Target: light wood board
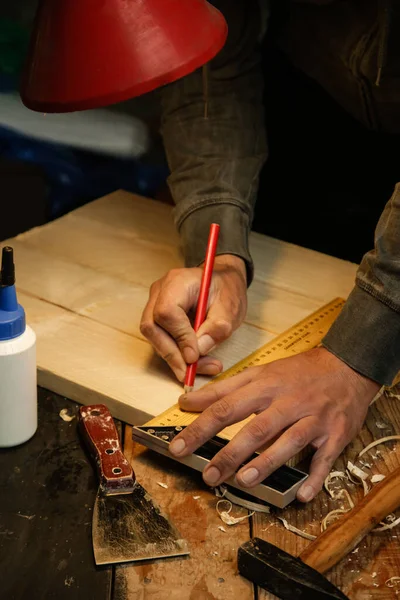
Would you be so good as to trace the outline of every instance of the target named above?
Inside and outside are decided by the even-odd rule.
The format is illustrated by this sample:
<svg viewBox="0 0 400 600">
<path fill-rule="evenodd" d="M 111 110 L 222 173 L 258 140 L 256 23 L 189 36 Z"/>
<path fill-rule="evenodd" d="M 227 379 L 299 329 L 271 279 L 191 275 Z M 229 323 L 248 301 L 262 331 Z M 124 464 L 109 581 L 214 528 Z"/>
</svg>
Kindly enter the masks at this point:
<svg viewBox="0 0 400 600">
<path fill-rule="evenodd" d="M 26 309 L 28 323 L 34 328 L 38 338 L 38 384 L 82 403 L 105 402 L 114 416 L 132 424 L 142 424 L 174 405 L 182 389 L 162 360 L 155 356 L 149 344 L 139 332 L 141 314 L 147 300 L 149 285 L 170 269 L 183 265 L 171 207 L 156 201 L 120 191 L 90 203 L 46 225 L 29 231 L 8 241 L 15 251 L 19 300 Z M 336 296 L 346 298 L 353 286 L 357 265 L 345 261 L 258 234 L 252 233 L 250 237 L 251 250 L 255 261 L 256 277 L 249 291 L 249 307 L 245 322 L 234 335 L 215 351 L 226 369 Z M 198 376 L 196 386 L 204 384 L 206 379 Z"/>
</svg>

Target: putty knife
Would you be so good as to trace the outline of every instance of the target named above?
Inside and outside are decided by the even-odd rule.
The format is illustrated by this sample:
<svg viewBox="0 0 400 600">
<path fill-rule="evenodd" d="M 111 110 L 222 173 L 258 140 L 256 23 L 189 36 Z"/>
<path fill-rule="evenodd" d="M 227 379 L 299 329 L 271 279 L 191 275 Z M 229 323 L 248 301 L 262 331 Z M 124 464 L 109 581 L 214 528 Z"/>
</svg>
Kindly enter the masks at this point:
<svg viewBox="0 0 400 600">
<path fill-rule="evenodd" d="M 181 538 L 177 530 L 143 488 L 137 481 L 132 467 L 122 452 L 118 435 L 113 419 L 107 407 L 102 404 L 83 406 L 79 408 L 79 429 L 96 464 L 100 482 L 93 512 L 92 535 L 95 561 L 97 565 L 154 559 L 185 555 L 189 554 L 186 541 Z"/>
</svg>

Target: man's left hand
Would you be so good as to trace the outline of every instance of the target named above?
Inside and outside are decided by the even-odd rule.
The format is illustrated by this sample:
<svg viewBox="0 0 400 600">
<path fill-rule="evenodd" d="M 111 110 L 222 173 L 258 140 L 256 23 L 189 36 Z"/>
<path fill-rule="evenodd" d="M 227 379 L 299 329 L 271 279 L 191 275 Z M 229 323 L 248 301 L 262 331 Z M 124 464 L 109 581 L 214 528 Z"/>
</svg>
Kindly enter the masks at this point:
<svg viewBox="0 0 400 600">
<path fill-rule="evenodd" d="M 251 415 L 256 414 L 212 460 L 203 472 L 204 482 L 213 487 L 219 485 L 236 472 L 243 463 L 255 452 L 261 453 L 239 470 L 236 475 L 237 484 L 245 488 L 252 488 L 310 444 L 316 451 L 312 459 L 309 477 L 298 492 L 297 498 L 304 502 L 311 500 L 318 493 L 335 460 L 347 445 L 359 432 L 365 419 L 369 405 L 380 388 L 379 384 L 359 374 L 325 348 L 319 347 L 297 355 L 275 361 L 266 365 L 250 368 L 230 379 L 215 383 L 181 397 L 180 405 L 183 410 L 203 412 L 196 420 L 177 436 L 170 446 L 170 451 L 173 455 L 182 457 L 190 454 L 226 427 Z M 268 443 L 268 448 L 260 451 Z"/>
</svg>

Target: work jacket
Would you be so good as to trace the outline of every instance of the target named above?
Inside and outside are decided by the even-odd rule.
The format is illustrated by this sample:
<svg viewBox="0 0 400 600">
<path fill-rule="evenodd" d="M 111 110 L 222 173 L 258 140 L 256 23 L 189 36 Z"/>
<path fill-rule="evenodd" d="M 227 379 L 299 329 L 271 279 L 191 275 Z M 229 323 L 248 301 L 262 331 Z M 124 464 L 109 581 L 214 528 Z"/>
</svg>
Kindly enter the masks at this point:
<svg viewBox="0 0 400 600">
<path fill-rule="evenodd" d="M 197 266 L 203 261 L 210 223 L 217 222 L 221 225 L 218 253 L 237 255 L 245 261 L 249 286 L 253 276 L 253 265 L 248 242 L 257 194 L 259 173 L 267 157 L 267 148 L 263 101 L 263 78 L 260 66 L 259 40 L 268 17 L 265 2 L 256 0 L 213 0 L 213 4 L 221 10 L 228 22 L 229 32 L 227 43 L 206 70 L 200 70 L 160 90 L 162 109 L 162 134 L 170 169 L 169 185 L 175 202 L 175 222 L 179 231 L 186 266 Z M 358 268 L 354 287 L 339 316 L 322 342 L 324 346 L 358 372 L 384 385 L 391 385 L 400 369 L 400 182 L 395 188 L 382 213 L 375 231 L 375 247 L 365 254 Z M 400 86 L 393 85 L 394 95 L 387 91 L 386 81 L 400 83 L 396 71 L 388 60 L 388 49 L 392 41 L 390 27 L 393 16 L 388 2 L 381 4 L 380 0 L 348 0 L 348 13 L 352 10 L 358 24 L 357 35 L 353 33 L 350 17 L 345 21 L 349 30 L 346 49 L 340 56 L 347 78 L 350 64 L 355 76 L 344 85 L 339 85 L 340 77 L 321 76 L 321 84 L 350 112 L 370 127 L 400 133 L 400 111 L 396 105 L 398 92 L 400 105 Z M 290 19 L 287 31 L 282 33 L 282 45 L 297 58 L 301 68 L 317 78 L 319 70 L 325 72 L 320 63 L 308 46 L 301 55 L 294 19 Z M 335 0 L 315 0 L 328 6 L 302 6 L 313 19 L 335 8 Z M 295 16 L 306 31 L 311 31 L 301 15 L 296 7 Z M 364 30 L 359 23 L 361 13 L 366 15 Z M 367 5 L 370 9 L 364 13 L 359 7 Z M 333 47 L 328 47 L 327 56 L 331 58 Z M 342 1 L 336 5 L 346 8 L 347 3 Z M 327 22 L 331 23 L 333 16 L 328 12 Z M 336 13 L 335 19 L 340 22 L 341 15 Z M 315 25 L 316 35 L 321 30 Z"/>
</svg>

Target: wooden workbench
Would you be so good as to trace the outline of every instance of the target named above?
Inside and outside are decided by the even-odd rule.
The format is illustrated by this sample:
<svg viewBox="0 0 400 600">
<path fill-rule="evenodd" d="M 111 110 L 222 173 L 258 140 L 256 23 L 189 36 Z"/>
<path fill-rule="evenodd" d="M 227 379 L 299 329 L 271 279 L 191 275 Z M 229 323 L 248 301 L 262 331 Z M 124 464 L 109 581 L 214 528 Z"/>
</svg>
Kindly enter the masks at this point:
<svg viewBox="0 0 400 600">
<path fill-rule="evenodd" d="M 189 544 L 190 556 L 184 559 L 165 559 L 143 565 L 95 568 L 91 540 L 92 512 L 97 486 L 92 467 L 77 432 L 76 419 L 65 421 L 58 416 L 61 409 L 67 409 L 69 416 L 77 415 L 79 405 L 41 388 L 39 392 L 39 429 L 28 443 L 16 448 L 0 450 L 0 562 L 2 566 L 1 597 L 10 600 L 233 600 L 271 600 L 272 596 L 261 590 L 257 597 L 252 585 L 237 574 L 236 560 L 238 546 L 253 533 L 294 554 L 304 549 L 309 542 L 284 529 L 277 516 L 284 517 L 292 524 L 310 533 L 318 534 L 321 516 L 338 505 L 323 492 L 307 507 L 296 503 L 284 510 L 268 515 L 258 515 L 231 527 L 224 524 L 216 513 L 216 498 L 202 482 L 200 474 L 139 446 L 132 447 L 130 427 L 124 426 L 125 453 L 132 461 L 139 481 L 169 515 Z M 399 574 L 400 564 L 399 533 L 396 529 L 385 533 L 368 535 L 352 553 L 341 561 L 327 576 L 353 600 L 382 600 L 397 599 L 396 589 L 384 585 L 388 578 Z M 400 431 L 399 398 L 383 397 L 372 409 L 363 432 L 346 451 L 346 457 L 353 458 L 358 450 L 373 438 Z M 399 465 L 400 454 L 392 443 L 372 450 L 367 460 L 374 463 L 372 471 L 386 474 Z M 355 501 L 360 497 L 360 489 L 348 484 L 347 488 Z M 244 509 L 233 507 L 234 516 L 247 515 Z M 336 466 L 343 469 L 345 457 L 341 457 Z"/>
<path fill-rule="evenodd" d="M 118 192 L 79 209 L 59 220 L 9 241 L 15 248 L 19 297 L 38 336 L 38 364 L 40 385 L 81 403 L 105 401 L 116 416 L 128 423 L 140 423 L 175 403 L 180 388 L 160 362 L 154 358 L 148 343 L 141 336 L 138 325 L 150 284 L 167 270 L 182 264 L 170 207 L 149 200 Z M 266 515 L 256 515 L 232 527 L 225 525 L 217 515 L 215 497 L 203 483 L 199 474 L 131 443 L 130 428 L 125 427 L 125 452 L 133 459 L 138 479 L 169 514 L 190 545 L 191 555 L 188 559 L 158 561 L 140 566 L 122 566 L 110 571 L 97 570 L 86 552 L 82 556 L 84 576 L 52 577 L 47 593 L 35 597 L 110 600 L 232 600 L 253 600 L 256 596 L 252 585 L 237 574 L 236 559 L 238 546 L 252 534 L 265 538 L 293 554 L 298 554 L 309 542 L 286 530 L 276 516 L 283 516 L 292 524 L 312 534 L 318 535 L 321 519 L 339 504 L 322 491 L 310 505 L 294 504 L 285 510 Z M 256 278 L 249 292 L 249 308 L 246 321 L 231 341 L 218 350 L 227 367 L 336 296 L 346 297 L 353 284 L 356 265 L 252 233 L 251 245 L 256 267 Z M 399 533 L 397 529 L 380 534 L 370 534 L 354 552 L 329 573 L 329 578 L 353 600 L 396 598 L 396 588 L 385 587 L 385 580 L 400 573 Z M 360 449 L 374 439 L 400 432 L 400 399 L 385 395 L 370 409 L 365 428 L 334 465 L 341 470 L 347 459 L 353 460 Z M 400 464 L 400 452 L 395 441 L 370 451 L 368 458 L 372 472 L 386 474 Z M 76 486 L 76 476 L 64 483 L 59 473 L 55 488 L 53 478 L 36 481 L 34 471 L 27 470 L 25 484 L 32 478 L 31 493 L 41 494 L 51 483 L 60 503 L 66 492 L 83 494 L 82 486 Z M 22 565 L 29 563 L 31 576 L 43 560 L 40 552 L 33 557 L 32 521 L 22 516 L 16 522 L 26 522 L 20 552 Z M 78 462 L 76 441 L 67 442 L 60 431 L 73 425 L 61 421 L 57 414 L 47 432 L 59 436 L 50 445 L 64 438 L 65 453 L 74 448 L 74 460 Z M 347 488 L 355 502 L 361 496 L 360 488 L 348 483 Z M 0 451 L 1 464 L 9 480 L 7 451 Z M 85 536 L 79 538 L 78 546 L 89 542 L 87 532 L 89 520 L 85 517 Z M 95 481 L 86 473 L 90 495 L 96 489 Z M 14 529 L 5 527 L 3 518 L 0 534 L 9 537 Z M 55 511 L 51 516 L 59 526 L 64 514 Z M 45 441 L 37 462 L 44 468 L 42 459 L 47 447 Z M 12 586 L 7 597 L 13 600 L 23 600 L 23 595 L 12 596 Z M 234 507 L 235 516 L 246 515 L 246 510 Z M 261 591 L 257 598 L 267 600 L 273 597 Z M 78 536 L 79 527 L 71 527 L 68 533 Z M 4 505 L 0 503 L 0 515 L 4 518 Z M 13 510 L 14 503 L 9 501 L 7 511 Z M 8 493 L 5 483 L 0 492 Z M 91 588 L 90 577 L 97 581 Z"/>
</svg>

